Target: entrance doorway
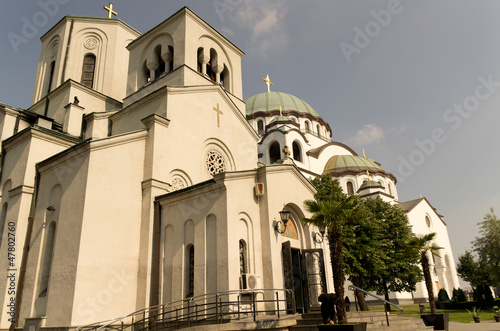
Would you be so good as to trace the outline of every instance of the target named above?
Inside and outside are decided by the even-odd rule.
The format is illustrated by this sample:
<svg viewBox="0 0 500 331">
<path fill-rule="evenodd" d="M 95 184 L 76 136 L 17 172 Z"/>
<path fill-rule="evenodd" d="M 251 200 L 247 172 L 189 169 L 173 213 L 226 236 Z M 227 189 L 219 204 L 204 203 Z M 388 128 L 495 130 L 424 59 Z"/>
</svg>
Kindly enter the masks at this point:
<svg viewBox="0 0 500 331">
<path fill-rule="evenodd" d="M 294 291 L 295 302 L 292 302 L 292 298 L 291 294 L 287 293 L 287 310 L 292 310 L 293 303 L 299 313 L 304 313 L 313 310 L 320 309 L 320 303 L 317 297 L 322 293 L 327 293 L 323 253 L 323 249 L 309 249 L 303 250 L 292 248 L 289 241 L 282 244 L 282 252 L 285 284 L 285 288 Z"/>
</svg>

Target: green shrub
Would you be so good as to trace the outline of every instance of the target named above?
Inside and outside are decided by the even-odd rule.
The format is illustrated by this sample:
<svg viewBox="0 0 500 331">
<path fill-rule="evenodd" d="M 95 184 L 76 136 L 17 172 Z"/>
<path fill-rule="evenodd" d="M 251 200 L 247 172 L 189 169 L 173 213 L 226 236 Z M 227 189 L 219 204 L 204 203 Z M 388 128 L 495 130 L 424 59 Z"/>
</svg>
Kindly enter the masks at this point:
<svg viewBox="0 0 500 331">
<path fill-rule="evenodd" d="M 458 288 L 457 291 L 457 300 L 458 302 L 462 302 L 467 301 L 467 298 L 464 292 L 461 288 Z"/>
<path fill-rule="evenodd" d="M 450 301 L 449 295 L 448 295 L 447 291 L 443 288 L 442 287 L 439 291 L 438 296 L 438 301 L 443 302 Z"/>
</svg>

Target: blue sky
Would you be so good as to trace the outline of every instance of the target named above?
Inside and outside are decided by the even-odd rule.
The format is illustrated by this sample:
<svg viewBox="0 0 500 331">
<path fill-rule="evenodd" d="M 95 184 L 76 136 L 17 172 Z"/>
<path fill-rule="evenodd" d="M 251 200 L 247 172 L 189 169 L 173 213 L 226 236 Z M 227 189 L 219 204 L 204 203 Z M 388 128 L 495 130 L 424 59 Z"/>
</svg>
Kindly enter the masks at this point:
<svg viewBox="0 0 500 331">
<path fill-rule="evenodd" d="M 147 31 L 186 5 L 243 50 L 243 92 L 245 98 L 264 91 L 266 87 L 262 79 L 268 73 L 274 84 L 273 90 L 291 93 L 307 101 L 332 127 L 334 140 L 346 143 L 360 154 L 363 147 L 368 156 L 380 162 L 383 168 L 397 176 L 400 201 L 416 199 L 421 194 L 444 216 L 456 258 L 467 248 L 478 233 L 477 224 L 492 206 L 500 212 L 500 194 L 497 186 L 500 176 L 500 158 L 498 145 L 500 136 L 500 1 L 447 0 L 334 1 L 320 0 L 303 1 L 225 0 L 172 1 L 156 0 L 140 1 L 118 0 L 113 3 L 119 18 L 141 32 Z M 70 0 L 2 1 L 0 15 L 0 74 L 0 102 L 15 107 L 26 108 L 30 106 L 40 48 L 40 36 L 67 14 L 104 17 L 108 14 L 103 8 L 108 2 L 92 0 L 82 1 Z M 30 23 L 34 29 L 26 30 Z"/>
</svg>

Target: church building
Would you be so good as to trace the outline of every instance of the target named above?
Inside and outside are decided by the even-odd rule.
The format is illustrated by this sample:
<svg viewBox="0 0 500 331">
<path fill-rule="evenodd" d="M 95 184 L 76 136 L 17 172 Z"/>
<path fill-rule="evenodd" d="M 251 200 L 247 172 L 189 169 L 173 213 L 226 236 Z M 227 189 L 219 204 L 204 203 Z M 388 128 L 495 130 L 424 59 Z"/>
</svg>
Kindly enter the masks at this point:
<svg viewBox="0 0 500 331">
<path fill-rule="evenodd" d="M 318 294 L 334 291 L 328 245 L 317 228 L 302 223 L 301 218 L 310 217 L 302 202 L 315 196 L 309 178 L 327 173 L 338 179 L 346 194 L 377 197 L 398 205 L 406 212 L 416 235 L 436 232 L 435 244 L 444 248 L 432 263 L 435 291 L 445 288 L 449 293 L 459 285 L 445 221 L 425 198 L 399 202 L 396 177 L 371 158 L 361 156 L 343 143 L 332 141 L 332 129 L 309 104 L 295 95 L 274 91 L 270 77 L 264 77 L 263 92 L 243 100 L 241 60 L 245 53 L 186 6 L 144 34 L 115 18 L 66 16 L 43 35 L 31 106 L 27 110 L 0 104 L 1 171 L 0 176 L 0 328 L 7 329 L 16 318 L 20 327 L 32 331 L 45 327 L 75 327 L 122 316 L 147 307 L 205 294 L 251 288 L 295 290 L 295 305 L 300 312 L 319 307 Z M 421 302 L 428 296 L 424 284 L 420 282 L 415 293 L 391 293 L 391 298 L 400 303 Z M 285 227 L 280 214 L 290 216 Z"/>
</svg>

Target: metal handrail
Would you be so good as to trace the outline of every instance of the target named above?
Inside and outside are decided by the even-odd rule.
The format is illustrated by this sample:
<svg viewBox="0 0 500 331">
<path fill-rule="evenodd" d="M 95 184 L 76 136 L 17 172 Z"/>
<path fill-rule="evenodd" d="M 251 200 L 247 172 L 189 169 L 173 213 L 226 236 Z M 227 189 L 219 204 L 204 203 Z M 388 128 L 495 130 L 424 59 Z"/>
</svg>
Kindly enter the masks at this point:
<svg viewBox="0 0 500 331">
<path fill-rule="evenodd" d="M 403 308 L 402 307 L 390 302 L 390 301 L 384 299 L 365 290 L 353 285 L 349 285 L 348 288 L 349 290 L 354 291 L 358 290 L 377 299 L 377 300 L 382 301 L 399 309 L 401 313 L 403 312 Z M 388 306 L 384 304 L 384 308 L 386 316 L 387 326 L 390 326 L 389 321 L 387 307 Z M 355 296 L 355 300 L 357 300 L 356 294 Z"/>
<path fill-rule="evenodd" d="M 183 305 L 191 306 L 191 304 L 199 300 L 205 301 L 208 299 L 215 298 L 216 302 L 215 301 L 216 310 L 220 302 L 222 305 L 221 297 L 233 295 L 238 295 L 238 307 L 240 295 L 250 293 L 254 294 L 252 305 L 253 316 L 255 321 L 256 312 L 255 305 L 255 296 L 261 294 L 263 297 L 260 302 L 268 302 L 272 301 L 277 303 L 276 310 L 279 318 L 280 315 L 279 302 L 286 302 L 286 293 L 290 293 L 292 296 L 292 303 L 294 303 L 294 294 L 292 290 L 286 289 L 240 289 L 238 290 L 234 290 L 222 292 L 204 294 L 194 297 L 192 297 L 144 308 L 124 316 L 93 323 L 77 327 L 75 331 L 91 328 L 98 331 L 111 326 L 120 327 L 119 323 L 121 323 L 121 331 L 124 327 L 124 320 L 128 318 L 132 318 L 130 325 L 127 324 L 126 327 L 134 325 L 138 323 L 143 322 L 151 318 L 156 318 L 157 315 L 146 317 L 146 313 L 150 314 L 162 311 L 164 316 L 166 308 L 171 309 L 171 312 L 183 310 Z M 264 291 L 272 291 L 275 299 L 269 300 L 264 300 Z M 134 322 L 134 317 L 141 314 L 143 318 Z M 279 292 L 285 293 L 284 299 L 279 300 Z M 185 317 L 183 313 L 177 320 L 182 319 Z M 295 305 L 293 304 L 292 310 L 295 314 Z M 232 301 L 228 301 L 224 304 L 230 304 Z"/>
</svg>

